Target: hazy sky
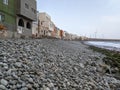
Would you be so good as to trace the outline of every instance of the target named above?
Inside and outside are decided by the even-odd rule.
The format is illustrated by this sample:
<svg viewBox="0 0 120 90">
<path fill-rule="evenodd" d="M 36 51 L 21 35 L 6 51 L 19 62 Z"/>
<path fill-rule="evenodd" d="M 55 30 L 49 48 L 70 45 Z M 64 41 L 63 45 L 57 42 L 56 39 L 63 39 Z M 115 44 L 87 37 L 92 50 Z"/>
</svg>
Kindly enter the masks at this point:
<svg viewBox="0 0 120 90">
<path fill-rule="evenodd" d="M 37 0 L 38 8 L 39 11 L 42 12 L 46 12 L 51 16 L 52 20 L 56 25 L 58 27 L 62 29 L 71 33 L 78 34 L 76 35 L 81 35 L 85 36 L 85 35 L 89 37 L 95 37 L 95 32 L 96 34 L 96 36 L 100 38 L 119 38 L 120 40 L 120 0 Z"/>
</svg>

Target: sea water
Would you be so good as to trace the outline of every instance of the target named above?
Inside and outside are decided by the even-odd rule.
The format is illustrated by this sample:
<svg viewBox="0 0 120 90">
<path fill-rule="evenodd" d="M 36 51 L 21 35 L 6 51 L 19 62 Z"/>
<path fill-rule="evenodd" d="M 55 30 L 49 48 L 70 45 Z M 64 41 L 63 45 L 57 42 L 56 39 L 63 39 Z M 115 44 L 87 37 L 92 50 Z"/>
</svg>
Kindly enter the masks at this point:
<svg viewBox="0 0 120 90">
<path fill-rule="evenodd" d="M 120 51 L 120 41 L 87 41 L 86 43 L 90 45 L 96 46 L 99 47 L 108 49 L 113 50 Z"/>
</svg>

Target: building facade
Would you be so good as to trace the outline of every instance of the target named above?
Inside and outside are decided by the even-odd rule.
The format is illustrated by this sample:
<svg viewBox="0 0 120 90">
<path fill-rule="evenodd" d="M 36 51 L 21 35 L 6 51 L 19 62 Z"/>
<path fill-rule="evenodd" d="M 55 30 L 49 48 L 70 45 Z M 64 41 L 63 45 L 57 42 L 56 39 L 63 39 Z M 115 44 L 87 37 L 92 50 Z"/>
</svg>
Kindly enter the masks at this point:
<svg viewBox="0 0 120 90">
<path fill-rule="evenodd" d="M 14 32 L 16 28 L 16 17 L 15 19 L 16 15 L 16 9 L 15 11 L 16 7 L 16 0 L 0 0 L 0 24 L 5 26 L 7 30 L 7 35 L 5 36 L 10 38 L 14 36 Z"/>
<path fill-rule="evenodd" d="M 31 37 L 32 35 L 32 22 L 36 20 L 37 18 L 36 2 L 36 1 L 37 0 L 16 0 L 17 4 L 16 17 L 17 32 L 16 35 L 17 33 L 17 37 L 19 35 L 20 36 L 24 36 Z"/>
<path fill-rule="evenodd" d="M 34 38 L 38 38 L 39 36 L 38 37 L 39 30 L 39 26 L 38 28 L 39 22 L 39 11 L 37 11 L 37 20 L 32 23 L 32 37 Z"/>
<path fill-rule="evenodd" d="M 28 37 L 32 36 L 32 22 L 36 20 L 37 16 L 36 11 L 36 0 L 0 0 L 0 25 L 4 25 L 6 27 L 7 31 L 7 37 L 9 38 L 14 37 L 18 37 L 18 38 L 22 36 L 26 36 Z"/>
<path fill-rule="evenodd" d="M 54 27 L 55 27 L 54 23 L 51 21 L 51 18 L 47 13 L 43 12 L 41 13 L 39 13 L 39 35 L 45 37 L 43 36 L 48 37 L 46 36 L 51 37 L 52 37 L 52 31 L 54 31 Z"/>
</svg>

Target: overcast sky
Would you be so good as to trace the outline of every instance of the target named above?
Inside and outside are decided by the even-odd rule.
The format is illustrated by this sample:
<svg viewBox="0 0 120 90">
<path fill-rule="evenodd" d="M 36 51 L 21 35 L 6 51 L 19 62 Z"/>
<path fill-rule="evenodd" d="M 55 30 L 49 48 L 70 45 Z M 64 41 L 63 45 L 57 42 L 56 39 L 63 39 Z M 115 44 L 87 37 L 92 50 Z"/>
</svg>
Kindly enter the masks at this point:
<svg viewBox="0 0 120 90">
<path fill-rule="evenodd" d="M 39 11 L 42 12 L 46 12 L 51 16 L 52 20 L 56 25 L 58 27 L 64 30 L 74 34 L 86 36 L 91 37 L 95 37 L 95 35 L 99 38 L 113 38 L 120 39 L 120 0 L 37 0 L 37 6 Z"/>
</svg>

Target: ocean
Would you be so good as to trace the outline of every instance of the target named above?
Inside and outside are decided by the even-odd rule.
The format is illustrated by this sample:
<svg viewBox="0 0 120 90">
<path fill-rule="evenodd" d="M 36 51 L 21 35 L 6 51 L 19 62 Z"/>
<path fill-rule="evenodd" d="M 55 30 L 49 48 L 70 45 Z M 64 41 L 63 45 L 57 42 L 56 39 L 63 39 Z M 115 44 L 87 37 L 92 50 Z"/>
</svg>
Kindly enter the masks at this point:
<svg viewBox="0 0 120 90">
<path fill-rule="evenodd" d="M 96 46 L 102 48 L 108 49 L 111 50 L 120 51 L 120 41 L 88 41 L 84 43 L 87 43 L 85 44 Z"/>
</svg>

